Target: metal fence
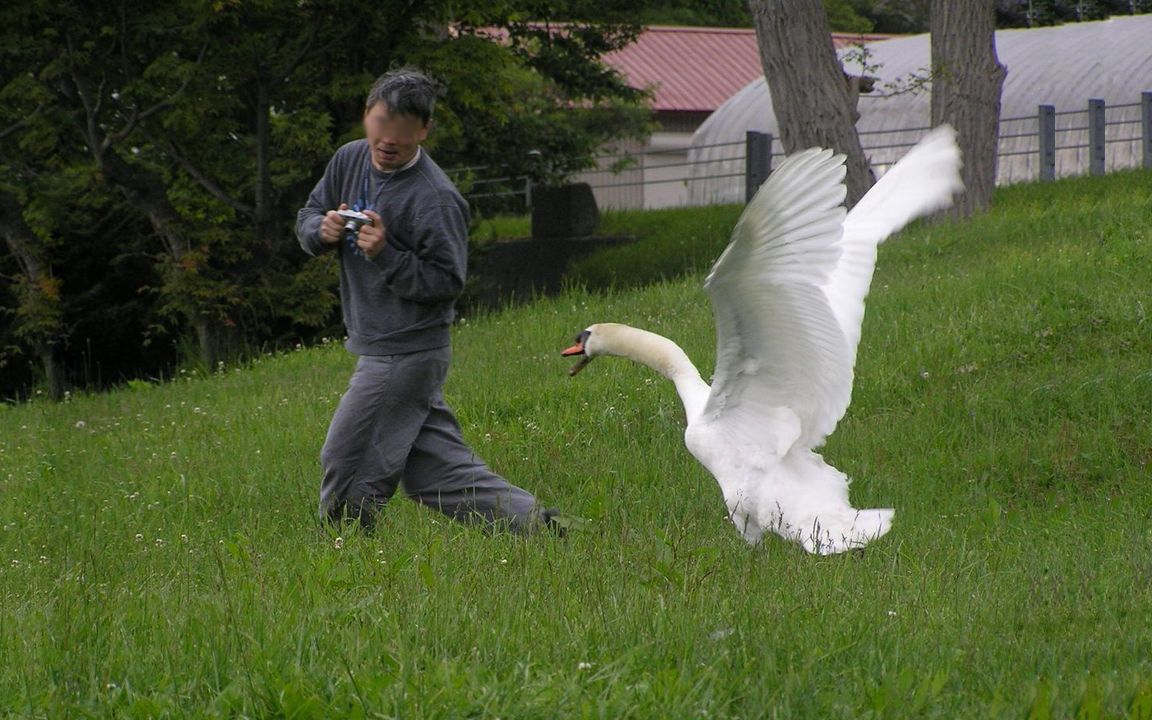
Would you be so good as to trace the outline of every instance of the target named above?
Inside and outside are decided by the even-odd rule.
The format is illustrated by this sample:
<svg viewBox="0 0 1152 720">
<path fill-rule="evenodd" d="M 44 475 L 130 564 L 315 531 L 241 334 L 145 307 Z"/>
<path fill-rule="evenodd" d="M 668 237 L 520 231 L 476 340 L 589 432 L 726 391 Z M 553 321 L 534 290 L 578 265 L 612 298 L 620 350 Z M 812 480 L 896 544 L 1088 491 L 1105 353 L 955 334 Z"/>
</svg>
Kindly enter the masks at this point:
<svg viewBox="0 0 1152 720">
<path fill-rule="evenodd" d="M 602 208 L 634 208 L 745 202 L 783 156 L 782 146 L 768 133 L 748 132 L 744 140 L 660 150 L 633 148 L 604 153 L 595 159 L 596 167 L 574 178 L 590 184 Z M 1081 174 L 1099 174 L 1132 167 L 1152 168 L 1152 91 L 1143 92 L 1138 102 L 1108 105 L 1098 99 L 1090 99 L 1083 110 L 1056 111 L 1052 105 L 1040 105 L 1033 116 L 1002 118 L 999 127 L 997 184 L 1040 181 Z M 498 169 L 477 167 L 449 170 L 468 199 L 486 214 L 524 212 L 531 207 L 532 183 L 528 177 L 501 176 Z M 931 129 L 923 126 L 859 132 L 864 153 L 879 176 Z"/>
<path fill-rule="evenodd" d="M 473 207 L 479 208 L 484 215 L 511 214 L 522 214 L 532 206 L 532 181 L 530 177 L 502 173 L 500 168 L 485 166 L 472 166 L 447 169 L 445 171 Z"/>
</svg>

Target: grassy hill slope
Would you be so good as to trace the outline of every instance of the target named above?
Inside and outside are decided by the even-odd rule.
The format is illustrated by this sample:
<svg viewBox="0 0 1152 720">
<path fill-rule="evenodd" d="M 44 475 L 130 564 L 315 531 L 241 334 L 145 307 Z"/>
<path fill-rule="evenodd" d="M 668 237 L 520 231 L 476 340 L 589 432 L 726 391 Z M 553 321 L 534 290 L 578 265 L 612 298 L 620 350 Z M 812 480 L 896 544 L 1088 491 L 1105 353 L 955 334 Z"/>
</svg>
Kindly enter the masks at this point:
<svg viewBox="0 0 1152 720">
<path fill-rule="evenodd" d="M 713 327 L 699 273 L 644 288 L 597 295 L 579 291 L 460 325 L 448 395 L 478 453 L 509 478 L 587 523 L 567 539 L 496 536 L 456 526 L 398 498 L 376 535 L 336 538 L 315 524 L 319 447 L 353 361 L 336 343 L 176 382 L 0 411 L 0 707 L 14 717 L 580 717 L 890 717 L 1151 716 L 1152 707 L 1152 321 L 1152 174 L 1127 173 L 1004 190 L 993 213 L 966 224 L 916 227 L 883 246 L 866 318 L 853 404 L 824 453 L 853 478 L 854 504 L 897 508 L 894 531 L 860 555 L 814 558 L 774 538 L 748 549 L 727 523 L 717 486 L 682 447 L 682 411 L 671 387 L 642 367 L 605 357 L 571 380 L 558 353 L 582 327 L 597 321 L 627 321 L 678 340 L 708 376 L 713 360 Z M 597 259 L 602 267 L 624 267 L 688 242 L 687 256 L 725 242 L 681 212 L 646 214 L 651 240 Z"/>
</svg>

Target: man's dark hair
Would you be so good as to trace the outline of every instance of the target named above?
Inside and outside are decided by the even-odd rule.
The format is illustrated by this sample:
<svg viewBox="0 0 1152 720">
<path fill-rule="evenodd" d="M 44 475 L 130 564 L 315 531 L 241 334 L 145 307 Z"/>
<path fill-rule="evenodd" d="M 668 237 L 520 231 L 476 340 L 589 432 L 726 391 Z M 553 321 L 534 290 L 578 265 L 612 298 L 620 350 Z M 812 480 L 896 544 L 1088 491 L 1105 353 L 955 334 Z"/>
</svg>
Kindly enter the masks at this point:
<svg viewBox="0 0 1152 720">
<path fill-rule="evenodd" d="M 433 113 L 438 90 L 432 80 L 419 70 L 412 68 L 402 68 L 387 73 L 378 78 L 368 95 L 365 108 L 370 109 L 379 103 L 385 104 L 389 112 L 420 119 L 424 125 L 428 125 Z"/>
</svg>

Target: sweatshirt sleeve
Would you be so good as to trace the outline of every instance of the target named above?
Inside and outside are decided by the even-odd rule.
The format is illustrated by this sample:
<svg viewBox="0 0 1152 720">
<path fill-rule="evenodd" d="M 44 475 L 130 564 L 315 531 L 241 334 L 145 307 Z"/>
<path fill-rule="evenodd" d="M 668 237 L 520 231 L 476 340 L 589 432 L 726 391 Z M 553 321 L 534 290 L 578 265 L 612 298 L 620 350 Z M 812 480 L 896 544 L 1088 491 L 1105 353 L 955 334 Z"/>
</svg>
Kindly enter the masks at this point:
<svg viewBox="0 0 1152 720">
<path fill-rule="evenodd" d="M 468 221 L 464 211 L 455 203 L 443 202 L 421 212 L 415 223 L 411 245 L 414 250 L 404 250 L 390 242 L 374 259 L 389 287 L 400 297 L 411 301 L 430 304 L 455 300 L 463 291 L 467 267 Z"/>
<path fill-rule="evenodd" d="M 324 174 L 313 189 L 304 207 L 298 211 L 295 229 L 298 240 L 303 250 L 313 256 L 334 250 L 339 245 L 323 242 L 320 233 L 321 224 L 327 212 L 338 207 L 340 202 L 337 198 L 338 193 L 336 180 L 338 155 L 334 155 L 329 162 Z"/>
</svg>

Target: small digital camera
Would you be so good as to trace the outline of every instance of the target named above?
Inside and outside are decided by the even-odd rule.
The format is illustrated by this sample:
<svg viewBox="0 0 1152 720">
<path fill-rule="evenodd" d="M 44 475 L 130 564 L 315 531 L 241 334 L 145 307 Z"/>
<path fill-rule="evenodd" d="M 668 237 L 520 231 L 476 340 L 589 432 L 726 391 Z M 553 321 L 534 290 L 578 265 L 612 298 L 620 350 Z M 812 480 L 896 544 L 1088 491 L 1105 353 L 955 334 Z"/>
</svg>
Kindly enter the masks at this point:
<svg viewBox="0 0 1152 720">
<path fill-rule="evenodd" d="M 358 233 L 359 229 L 364 225 L 370 225 L 374 221 L 364 213 L 353 210 L 338 210 L 337 212 L 344 221 L 344 242 L 352 253 L 360 257 L 364 257 L 364 253 L 357 243 Z"/>
<path fill-rule="evenodd" d="M 337 212 L 345 221 L 344 228 L 347 235 L 355 236 L 361 226 L 366 224 L 371 225 L 373 220 L 364 213 L 352 210 L 338 210 Z"/>
</svg>

